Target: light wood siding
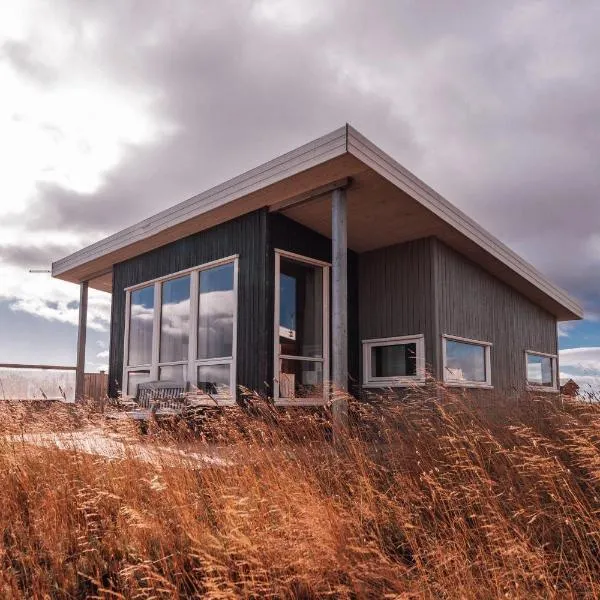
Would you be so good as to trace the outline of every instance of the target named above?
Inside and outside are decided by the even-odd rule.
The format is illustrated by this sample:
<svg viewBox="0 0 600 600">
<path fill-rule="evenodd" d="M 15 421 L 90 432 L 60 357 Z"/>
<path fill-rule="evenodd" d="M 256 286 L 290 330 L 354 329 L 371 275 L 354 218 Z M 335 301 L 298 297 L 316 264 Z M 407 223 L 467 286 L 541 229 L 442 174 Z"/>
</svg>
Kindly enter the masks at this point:
<svg viewBox="0 0 600 600">
<path fill-rule="evenodd" d="M 331 263 L 331 240 L 324 236 L 280 214 L 275 213 L 269 215 L 268 242 L 269 249 L 268 274 L 267 313 L 270 317 L 269 325 L 271 365 L 269 376 L 272 383 L 273 340 L 274 280 L 274 250 L 279 249 Z M 350 386 L 351 392 L 357 392 L 356 384 L 359 380 L 358 375 L 359 369 L 360 342 L 358 338 L 358 284 L 357 280 L 358 262 L 358 255 L 352 251 L 348 251 L 348 355 Z"/>
<path fill-rule="evenodd" d="M 360 254 L 358 258 L 359 271 L 359 340 L 418 334 L 423 334 L 425 339 L 425 354 L 427 370 L 433 372 L 434 355 L 433 350 L 435 331 L 431 248 L 433 243 L 429 237 Z"/>
<path fill-rule="evenodd" d="M 556 355 L 558 347 L 556 318 L 512 288 L 488 273 L 480 267 L 438 240 L 433 240 L 433 259 L 435 263 L 434 271 L 438 288 L 436 296 L 440 333 L 491 342 L 491 377 L 494 393 L 513 394 L 524 391 L 526 384 L 525 359 L 524 354 L 527 349 Z"/>
<path fill-rule="evenodd" d="M 109 373 L 109 396 L 114 397 L 121 388 L 122 380 L 126 289 L 124 288 L 235 254 L 239 254 L 237 352 L 237 383 L 253 390 L 263 390 L 267 375 L 266 334 L 268 325 L 265 310 L 266 252 L 266 209 L 261 209 L 205 231 L 187 237 L 116 265 L 113 272 L 111 338 Z"/>
</svg>

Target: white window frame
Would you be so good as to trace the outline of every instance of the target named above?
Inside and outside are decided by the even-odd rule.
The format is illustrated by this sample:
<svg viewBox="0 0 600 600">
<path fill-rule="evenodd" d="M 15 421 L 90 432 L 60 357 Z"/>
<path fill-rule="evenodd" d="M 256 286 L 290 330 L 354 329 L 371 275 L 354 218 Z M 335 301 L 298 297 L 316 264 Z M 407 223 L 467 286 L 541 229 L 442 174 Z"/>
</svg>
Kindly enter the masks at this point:
<svg viewBox="0 0 600 600">
<path fill-rule="evenodd" d="M 383 338 L 369 339 L 362 341 L 363 358 L 363 387 L 372 388 L 383 388 L 406 387 L 417 385 L 423 385 L 425 382 L 425 347 L 423 334 L 392 337 Z M 415 343 L 416 345 L 416 376 L 372 377 L 372 354 L 371 350 L 376 347 L 388 346 Z"/>
<path fill-rule="evenodd" d="M 477 340 L 452 335 L 442 334 L 442 360 L 443 380 L 445 385 L 451 387 L 462 387 L 475 388 L 492 389 L 491 376 L 491 351 L 493 344 L 487 341 Z M 458 381 L 450 379 L 446 367 L 447 357 L 446 342 L 449 340 L 484 347 L 485 367 L 486 380 L 484 382 L 472 381 Z"/>
<path fill-rule="evenodd" d="M 548 392 L 555 393 L 559 392 L 558 379 L 558 356 L 555 354 L 541 352 L 533 350 L 526 350 L 524 354 L 525 362 L 525 372 L 526 390 L 534 392 Z M 552 386 L 546 386 L 529 382 L 528 376 L 528 356 L 530 355 L 550 358 L 552 366 Z"/>
<path fill-rule="evenodd" d="M 123 395 L 127 396 L 129 371 L 150 370 L 148 381 L 158 381 L 159 367 L 182 365 L 187 366 L 187 375 L 186 379 L 192 388 L 196 386 L 197 367 L 207 365 L 230 365 L 230 395 L 212 396 L 221 405 L 236 405 L 236 397 L 237 329 L 238 325 L 238 287 L 239 255 L 236 254 L 161 277 L 147 281 L 125 288 L 126 297 L 125 310 L 124 354 L 122 380 Z M 226 264 L 234 264 L 233 283 L 234 306 L 233 325 L 233 339 L 231 356 L 207 359 L 197 359 L 198 325 L 199 273 Z M 190 325 L 188 349 L 188 356 L 186 360 L 171 362 L 159 362 L 161 318 L 162 308 L 162 283 L 183 277 L 190 275 Z M 152 363 L 144 365 L 129 365 L 129 338 L 131 299 L 131 292 L 150 286 L 154 286 L 154 316 L 152 340 Z"/>
<path fill-rule="evenodd" d="M 323 405 L 328 402 L 330 346 L 330 317 L 329 313 L 330 283 L 330 263 L 275 248 L 274 317 L 274 346 L 273 379 L 273 397 L 275 405 L 286 406 L 308 406 Z M 280 354 L 279 347 L 280 299 L 280 262 L 282 257 L 296 262 L 322 267 L 323 281 L 322 291 L 323 295 L 323 314 L 322 318 L 323 328 L 323 358 L 284 355 Z M 303 362 L 315 362 L 322 363 L 323 377 L 323 395 L 318 397 L 293 399 L 279 398 L 279 382 L 280 366 L 283 359 L 295 360 Z"/>
</svg>

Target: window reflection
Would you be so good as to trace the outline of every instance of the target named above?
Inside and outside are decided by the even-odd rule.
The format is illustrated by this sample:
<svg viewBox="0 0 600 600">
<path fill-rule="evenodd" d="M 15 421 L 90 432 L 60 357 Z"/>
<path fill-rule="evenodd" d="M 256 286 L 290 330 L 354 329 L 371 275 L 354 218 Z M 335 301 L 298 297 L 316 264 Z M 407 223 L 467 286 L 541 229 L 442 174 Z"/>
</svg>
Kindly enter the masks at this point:
<svg viewBox="0 0 600 600">
<path fill-rule="evenodd" d="M 478 344 L 462 342 L 454 340 L 448 339 L 445 341 L 446 347 L 446 361 L 445 365 L 446 373 L 446 380 L 453 381 L 486 382 L 486 358 L 485 360 L 486 347 Z"/>
<path fill-rule="evenodd" d="M 187 365 L 169 365 L 165 366 L 161 366 L 159 369 L 159 381 L 171 381 L 175 382 L 182 383 L 186 381 L 186 375 Z"/>
<path fill-rule="evenodd" d="M 160 346 L 160 362 L 174 362 L 188 359 L 189 332 L 190 322 L 190 277 L 187 276 L 163 282 L 162 287 L 161 331 Z"/>
<path fill-rule="evenodd" d="M 279 281 L 280 293 L 280 315 L 279 332 L 280 354 L 285 355 L 310 357 L 314 358 L 323 356 L 323 268 L 280 258 L 280 277 Z"/>
<path fill-rule="evenodd" d="M 416 376 L 417 372 L 416 357 L 416 343 L 410 343 L 406 344 L 400 344 L 376 346 L 371 348 L 371 376 L 377 378 L 385 378 L 409 376 Z"/>
<path fill-rule="evenodd" d="M 529 384 L 550 387 L 554 386 L 553 367 L 552 357 L 531 354 L 527 354 L 527 379 Z"/>
<path fill-rule="evenodd" d="M 130 396 L 135 396 L 137 392 L 138 383 L 142 383 L 150 380 L 150 371 L 146 370 L 140 370 L 138 371 L 129 371 L 128 375 L 127 386 L 127 394 Z"/>
<path fill-rule="evenodd" d="M 286 399 L 301 398 L 317 398 L 323 396 L 323 365 L 321 361 L 306 361 L 291 359 L 282 359 L 279 384 L 279 396 Z"/>
<path fill-rule="evenodd" d="M 152 361 L 152 340 L 154 313 L 154 286 L 149 286 L 131 292 L 130 301 L 129 347 L 129 354 L 128 361 L 129 365 L 135 365 L 150 364 Z"/>
<path fill-rule="evenodd" d="M 226 364 L 220 364 L 216 365 L 207 365 L 199 366 L 197 376 L 197 387 L 202 391 L 212 395 L 230 395 L 231 391 L 230 386 L 230 365 Z"/>
<path fill-rule="evenodd" d="M 231 262 L 224 265 L 201 271 L 199 275 L 198 357 L 198 359 L 219 358 L 232 356 L 233 350 L 233 325 L 235 304 L 234 291 L 234 266 Z"/>
</svg>

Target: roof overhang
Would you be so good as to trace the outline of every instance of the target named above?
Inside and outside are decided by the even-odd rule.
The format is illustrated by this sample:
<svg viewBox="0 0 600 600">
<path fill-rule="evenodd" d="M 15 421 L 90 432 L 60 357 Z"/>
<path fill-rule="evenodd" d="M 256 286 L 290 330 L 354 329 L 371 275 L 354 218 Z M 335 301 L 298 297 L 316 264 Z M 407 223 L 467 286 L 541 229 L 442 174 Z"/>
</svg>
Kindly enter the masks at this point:
<svg viewBox="0 0 600 600">
<path fill-rule="evenodd" d="M 352 183 L 348 187 L 348 245 L 355 251 L 362 252 L 393 244 L 429 236 L 437 237 L 525 295 L 560 320 L 580 319 L 584 315 L 581 306 L 563 290 L 553 284 L 528 263 L 351 127 L 345 126 L 329 134 L 93 244 L 53 263 L 52 276 L 76 283 L 87 280 L 92 288 L 111 291 L 113 265 L 202 230 L 263 207 L 278 211 L 330 238 L 331 214 L 327 192 L 349 179 Z"/>
</svg>

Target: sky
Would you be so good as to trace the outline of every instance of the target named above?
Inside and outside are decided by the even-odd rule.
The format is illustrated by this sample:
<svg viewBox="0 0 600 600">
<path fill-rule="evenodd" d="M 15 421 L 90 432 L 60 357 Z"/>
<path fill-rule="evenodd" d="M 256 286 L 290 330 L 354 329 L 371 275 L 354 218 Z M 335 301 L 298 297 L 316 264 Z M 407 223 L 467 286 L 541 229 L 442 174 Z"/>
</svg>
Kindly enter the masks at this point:
<svg viewBox="0 0 600 600">
<path fill-rule="evenodd" d="M 576 297 L 585 307 L 585 320 L 560 327 L 561 373 L 587 383 L 600 384 L 600 171 L 597 160 L 600 138 L 600 3 L 590 0 L 577 2 L 516 0 L 503 2 L 400 0 L 253 0 L 161 1 L 22 0 L 0 3 L 0 308 L 0 362 L 75 364 L 78 287 L 27 270 L 48 268 L 54 260 L 349 122 L 366 136 Z M 87 369 L 106 368 L 110 298 L 106 293 L 90 293 Z"/>
</svg>

